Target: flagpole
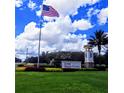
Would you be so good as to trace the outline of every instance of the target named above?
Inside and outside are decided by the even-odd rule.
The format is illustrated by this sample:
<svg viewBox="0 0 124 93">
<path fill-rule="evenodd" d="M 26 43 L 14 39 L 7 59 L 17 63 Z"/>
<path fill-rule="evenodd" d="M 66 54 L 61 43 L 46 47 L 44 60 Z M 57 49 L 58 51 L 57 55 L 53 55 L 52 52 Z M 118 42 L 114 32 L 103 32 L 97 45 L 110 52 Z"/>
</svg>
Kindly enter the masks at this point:
<svg viewBox="0 0 124 93">
<path fill-rule="evenodd" d="M 43 9 L 44 11 L 41 12 L 41 15 L 50 16 L 50 17 L 56 16 L 59 17 L 59 15 L 58 12 L 53 8 L 51 6 L 47 6 L 47 5 L 42 5 L 41 10 Z M 42 16 L 40 17 L 40 32 L 39 32 L 39 45 L 38 45 L 38 61 L 37 61 L 37 68 L 39 68 L 39 63 L 40 63 L 40 40 L 41 40 L 41 26 L 42 26 L 42 21 L 43 21 L 43 19 Z M 49 8 L 53 10 L 49 11 Z M 45 12 L 46 10 L 47 12 Z M 43 6 L 45 6 L 43 7 Z M 44 7 L 45 7 L 45 8 Z M 51 12 L 52 11 L 52 12 Z"/>
<path fill-rule="evenodd" d="M 37 68 L 39 68 L 40 60 L 40 46 L 41 36 L 41 32 L 42 20 L 42 15 L 40 18 L 40 28 L 39 35 L 39 39 L 38 52 L 38 59 L 37 64 Z"/>
</svg>

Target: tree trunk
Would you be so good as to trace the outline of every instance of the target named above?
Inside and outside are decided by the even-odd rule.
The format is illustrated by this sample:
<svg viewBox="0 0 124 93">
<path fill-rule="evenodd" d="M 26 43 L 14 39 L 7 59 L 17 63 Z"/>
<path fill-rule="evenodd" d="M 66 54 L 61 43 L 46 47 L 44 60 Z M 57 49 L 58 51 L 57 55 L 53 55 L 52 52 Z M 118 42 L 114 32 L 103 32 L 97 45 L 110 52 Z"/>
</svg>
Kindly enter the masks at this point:
<svg viewBox="0 0 124 93">
<path fill-rule="evenodd" d="M 99 61 L 98 59 L 99 63 L 100 67 L 101 65 L 101 58 L 100 60 L 101 53 L 100 55 L 101 51 L 101 45 L 98 45 L 98 49 L 99 55 Z"/>
</svg>

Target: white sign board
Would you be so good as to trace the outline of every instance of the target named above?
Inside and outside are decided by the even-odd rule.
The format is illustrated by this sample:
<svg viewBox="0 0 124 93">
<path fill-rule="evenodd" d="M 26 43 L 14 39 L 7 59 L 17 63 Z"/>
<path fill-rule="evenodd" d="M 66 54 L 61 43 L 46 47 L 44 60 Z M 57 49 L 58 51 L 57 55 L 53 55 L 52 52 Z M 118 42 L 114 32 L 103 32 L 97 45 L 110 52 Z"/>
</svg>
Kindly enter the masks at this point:
<svg viewBox="0 0 124 93">
<path fill-rule="evenodd" d="M 61 61 L 61 64 L 62 68 L 71 68 L 80 69 L 81 67 L 81 61 Z"/>
</svg>

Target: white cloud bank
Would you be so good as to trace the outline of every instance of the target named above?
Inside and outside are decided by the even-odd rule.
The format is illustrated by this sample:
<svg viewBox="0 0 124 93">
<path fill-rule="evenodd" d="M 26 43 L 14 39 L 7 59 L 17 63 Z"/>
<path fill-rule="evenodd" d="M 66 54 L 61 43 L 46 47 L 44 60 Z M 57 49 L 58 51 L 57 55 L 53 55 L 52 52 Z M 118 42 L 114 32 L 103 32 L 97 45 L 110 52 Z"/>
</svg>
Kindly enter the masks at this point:
<svg viewBox="0 0 124 93">
<path fill-rule="evenodd" d="M 55 21 L 49 22 L 44 24 L 44 26 L 41 30 L 41 53 L 43 51 L 58 51 L 56 50 L 63 51 L 80 51 L 84 50 L 83 47 L 83 46 L 87 44 L 88 40 L 86 39 L 86 35 L 84 34 L 85 35 L 78 34 L 80 35 L 70 34 L 70 32 L 72 33 L 76 31 L 77 27 L 75 28 L 73 25 L 69 16 L 65 16 L 67 17 L 63 17 L 59 18 Z M 39 31 L 40 29 L 37 27 L 35 22 L 31 22 L 25 26 L 24 32 L 17 36 L 15 41 L 16 47 L 16 55 L 22 58 L 24 58 L 27 47 L 29 50 L 30 57 L 31 56 L 37 56 L 38 42 L 39 35 Z M 81 25 L 86 28 L 85 26 Z"/>
<path fill-rule="evenodd" d="M 102 24 L 100 25 L 107 23 L 108 15 L 108 8 L 105 8 L 101 9 L 99 14 L 97 15 L 99 24 Z"/>
<path fill-rule="evenodd" d="M 73 26 L 78 29 L 81 30 L 87 30 L 93 27 L 94 26 L 90 23 L 91 22 L 85 19 L 80 19 L 82 20 L 74 21 Z"/>
<path fill-rule="evenodd" d="M 101 0 L 44 0 L 43 3 L 43 4 L 50 5 L 57 10 L 60 16 L 74 15 L 78 13 L 78 8 L 88 5 L 92 5 L 100 1 Z M 37 16 L 40 16 L 38 15 L 42 13 L 38 13 L 41 12 L 41 8 L 39 11 L 36 11 Z"/>
</svg>

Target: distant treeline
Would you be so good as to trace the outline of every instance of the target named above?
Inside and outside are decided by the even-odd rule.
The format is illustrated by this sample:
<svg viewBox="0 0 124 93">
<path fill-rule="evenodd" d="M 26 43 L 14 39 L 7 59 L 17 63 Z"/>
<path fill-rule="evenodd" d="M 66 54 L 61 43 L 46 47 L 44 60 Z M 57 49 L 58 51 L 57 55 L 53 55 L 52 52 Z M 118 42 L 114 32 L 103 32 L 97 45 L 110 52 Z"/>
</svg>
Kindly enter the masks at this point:
<svg viewBox="0 0 124 93">
<path fill-rule="evenodd" d="M 77 61 L 81 61 L 83 65 L 84 61 L 84 52 L 53 52 L 49 53 L 47 52 L 45 53 L 44 51 L 40 57 L 40 63 L 45 63 L 50 64 L 51 62 L 56 64 L 60 64 L 62 60 L 66 60 Z M 100 55 L 100 57 L 98 54 L 94 53 L 94 63 L 97 64 L 103 64 L 108 65 L 108 53 L 107 51 L 104 55 Z M 37 63 L 37 57 L 30 57 L 26 58 L 24 62 L 27 63 Z M 15 58 L 15 62 L 21 62 L 21 59 L 17 58 Z"/>
</svg>

